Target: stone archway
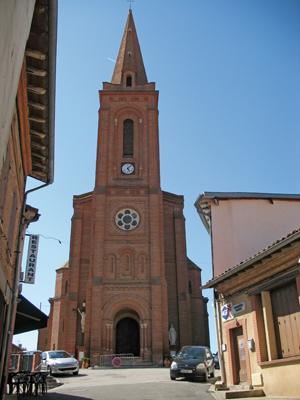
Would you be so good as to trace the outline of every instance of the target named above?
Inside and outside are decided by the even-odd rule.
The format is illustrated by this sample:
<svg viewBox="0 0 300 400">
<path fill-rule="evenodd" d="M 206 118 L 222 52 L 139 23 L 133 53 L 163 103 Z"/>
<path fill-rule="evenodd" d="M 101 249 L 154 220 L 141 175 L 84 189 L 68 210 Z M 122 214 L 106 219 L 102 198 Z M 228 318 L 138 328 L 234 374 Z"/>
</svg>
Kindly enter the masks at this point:
<svg viewBox="0 0 300 400">
<path fill-rule="evenodd" d="M 134 330 L 138 335 L 138 339 L 136 340 L 139 344 L 138 351 L 134 349 L 135 356 L 140 357 L 143 359 L 152 360 L 152 348 L 151 325 L 151 310 L 146 300 L 138 294 L 129 293 L 124 296 L 124 294 L 118 294 L 109 299 L 104 306 L 102 312 L 104 325 L 106 325 L 106 332 L 104 332 L 102 346 L 114 354 L 118 354 L 117 349 L 123 352 L 119 344 L 119 336 L 117 336 L 117 326 L 120 320 L 127 318 L 132 319 L 137 322 L 137 329 L 135 324 Z M 120 325 L 119 328 L 121 332 L 125 328 Z"/>
<path fill-rule="evenodd" d="M 139 326 L 138 322 L 134 319 L 129 317 L 124 318 L 120 319 L 116 326 L 116 354 L 132 353 L 136 357 L 140 357 L 140 333 Z"/>
</svg>

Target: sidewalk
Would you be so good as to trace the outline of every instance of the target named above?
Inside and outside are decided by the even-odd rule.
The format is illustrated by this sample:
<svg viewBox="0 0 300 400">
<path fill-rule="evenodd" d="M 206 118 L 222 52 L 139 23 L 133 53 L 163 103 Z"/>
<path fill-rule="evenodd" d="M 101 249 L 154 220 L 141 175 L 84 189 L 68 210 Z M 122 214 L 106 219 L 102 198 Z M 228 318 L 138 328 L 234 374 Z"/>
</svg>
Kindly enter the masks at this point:
<svg viewBox="0 0 300 400">
<path fill-rule="evenodd" d="M 236 394 L 238 392 L 222 391 L 216 391 L 215 389 L 215 385 L 211 385 L 211 386 L 208 391 L 214 398 L 216 400 L 234 399 L 238 399 L 257 400 L 300 400 L 300 397 L 275 397 L 269 396 L 251 397 L 243 396 L 242 390 L 237 396 L 233 397 L 226 397 L 229 396 L 225 394 L 230 393 L 232 396 L 232 393 Z"/>
</svg>

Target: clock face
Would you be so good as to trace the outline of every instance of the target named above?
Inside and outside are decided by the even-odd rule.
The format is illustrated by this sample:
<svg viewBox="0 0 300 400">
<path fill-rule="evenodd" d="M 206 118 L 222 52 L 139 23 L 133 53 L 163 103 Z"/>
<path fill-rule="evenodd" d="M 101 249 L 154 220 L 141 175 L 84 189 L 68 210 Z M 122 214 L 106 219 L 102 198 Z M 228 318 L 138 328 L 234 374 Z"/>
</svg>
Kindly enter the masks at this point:
<svg viewBox="0 0 300 400">
<path fill-rule="evenodd" d="M 127 163 L 122 166 L 122 171 L 124 174 L 129 175 L 133 173 L 134 171 L 134 165 L 129 163 Z"/>
</svg>

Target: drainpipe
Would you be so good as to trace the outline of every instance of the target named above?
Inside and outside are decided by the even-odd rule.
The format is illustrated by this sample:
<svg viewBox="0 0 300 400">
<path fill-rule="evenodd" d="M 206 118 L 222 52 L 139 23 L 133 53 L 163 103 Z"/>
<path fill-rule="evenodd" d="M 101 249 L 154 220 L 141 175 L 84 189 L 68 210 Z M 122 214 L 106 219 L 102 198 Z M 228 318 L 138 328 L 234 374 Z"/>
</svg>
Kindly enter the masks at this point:
<svg viewBox="0 0 300 400">
<path fill-rule="evenodd" d="M 223 336 L 222 333 L 222 324 L 220 306 L 220 300 L 214 301 L 215 311 L 215 316 L 216 326 L 218 334 L 217 338 L 218 348 L 219 361 L 220 365 L 221 379 L 221 384 L 222 386 L 226 384 L 226 377 L 224 361 L 222 349 Z"/>
<path fill-rule="evenodd" d="M 213 296 L 214 294 L 214 310 L 215 324 L 217 335 L 217 342 L 219 361 L 220 365 L 221 379 L 221 385 L 223 386 L 225 383 L 226 378 L 222 350 L 222 325 L 220 309 L 220 304 L 219 299 L 215 298 L 218 296 L 214 288 Z M 213 243 L 212 220 L 212 214 L 210 210 L 210 213 L 204 215 L 208 215 L 210 219 L 210 230 L 209 234 L 211 239 L 211 249 L 212 269 L 212 274 L 213 278 L 215 276 L 214 269 L 214 258 Z"/>
<path fill-rule="evenodd" d="M 1 371 L 1 399 L 5 399 L 4 388 L 6 384 L 8 373 L 8 362 L 9 350 L 12 334 L 13 324 L 15 309 L 19 292 L 19 288 L 21 268 L 22 254 L 23 240 L 23 236 L 26 229 L 25 219 L 25 215 L 27 195 L 32 192 L 43 188 L 49 185 L 51 183 L 47 183 L 40 186 L 29 190 L 24 193 L 19 231 L 17 250 L 15 274 L 14 279 L 14 283 L 13 294 L 10 309 L 8 315 L 8 321 L 6 327 L 6 340 L 3 347 L 5 348 L 5 354 L 3 366 L 3 371 Z"/>
</svg>

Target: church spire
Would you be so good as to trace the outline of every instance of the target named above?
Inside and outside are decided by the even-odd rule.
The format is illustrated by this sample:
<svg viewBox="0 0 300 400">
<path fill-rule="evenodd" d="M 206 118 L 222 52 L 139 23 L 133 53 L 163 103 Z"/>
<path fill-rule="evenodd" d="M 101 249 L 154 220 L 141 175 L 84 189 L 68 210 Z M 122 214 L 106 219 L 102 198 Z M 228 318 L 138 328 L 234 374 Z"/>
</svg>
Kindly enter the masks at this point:
<svg viewBox="0 0 300 400">
<path fill-rule="evenodd" d="M 116 84 L 122 84 L 123 74 L 126 70 L 130 70 L 135 72 L 136 76 L 135 80 L 137 84 L 144 84 L 148 83 L 143 61 L 138 39 L 133 18 L 132 14 L 132 10 L 130 8 L 124 32 L 119 51 L 115 67 L 111 81 L 111 83 Z"/>
</svg>

